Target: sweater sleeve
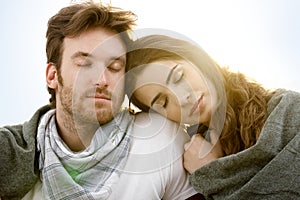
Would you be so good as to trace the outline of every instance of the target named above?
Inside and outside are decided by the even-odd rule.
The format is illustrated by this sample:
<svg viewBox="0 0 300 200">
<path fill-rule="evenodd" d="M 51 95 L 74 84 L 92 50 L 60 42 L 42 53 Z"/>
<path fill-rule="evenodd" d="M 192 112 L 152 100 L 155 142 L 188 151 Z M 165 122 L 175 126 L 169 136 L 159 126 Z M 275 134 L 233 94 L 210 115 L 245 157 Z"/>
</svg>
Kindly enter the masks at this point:
<svg viewBox="0 0 300 200">
<path fill-rule="evenodd" d="M 0 159 L 0 196 L 2 200 L 9 199 L 21 199 L 34 185 L 38 177 L 38 165 L 36 157 L 37 156 L 36 149 L 36 131 L 38 124 L 40 116 L 50 108 L 46 106 L 37 111 L 34 115 L 30 121 L 24 123 L 19 125 L 9 126 L 0 127 L 0 152 L 1 150 Z"/>
<path fill-rule="evenodd" d="M 7 126 L 0 129 L 0 152 L 1 150 L 0 159 L 0 196 L 4 199 L 17 199 L 17 197 L 21 197 L 26 194 L 27 191 L 29 191 L 35 182 L 37 177 L 34 173 L 34 165 L 35 145 L 32 141 L 28 141 L 24 140 L 22 133 L 23 126 L 21 124 L 17 126 Z"/>
<path fill-rule="evenodd" d="M 195 189 L 205 195 L 207 199 L 273 199 L 296 199 L 300 197 L 300 172 L 299 174 L 300 163 L 300 94 L 295 92 L 287 91 L 272 98 L 269 103 L 268 108 L 268 117 L 258 140 L 255 145 L 239 153 L 218 159 L 208 164 L 197 170 L 191 175 L 190 180 Z"/>
</svg>

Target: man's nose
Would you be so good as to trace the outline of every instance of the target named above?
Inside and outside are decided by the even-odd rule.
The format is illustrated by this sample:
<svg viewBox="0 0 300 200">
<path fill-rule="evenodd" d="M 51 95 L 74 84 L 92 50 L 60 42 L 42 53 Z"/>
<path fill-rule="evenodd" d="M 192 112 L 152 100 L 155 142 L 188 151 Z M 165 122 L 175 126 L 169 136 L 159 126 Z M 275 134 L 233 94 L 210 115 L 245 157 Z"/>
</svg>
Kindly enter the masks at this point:
<svg viewBox="0 0 300 200">
<path fill-rule="evenodd" d="M 100 73 L 98 75 L 97 82 L 96 80 L 96 85 L 101 88 L 103 87 L 107 87 L 109 82 L 108 80 L 109 80 L 107 71 L 106 69 L 104 70 Z"/>
</svg>

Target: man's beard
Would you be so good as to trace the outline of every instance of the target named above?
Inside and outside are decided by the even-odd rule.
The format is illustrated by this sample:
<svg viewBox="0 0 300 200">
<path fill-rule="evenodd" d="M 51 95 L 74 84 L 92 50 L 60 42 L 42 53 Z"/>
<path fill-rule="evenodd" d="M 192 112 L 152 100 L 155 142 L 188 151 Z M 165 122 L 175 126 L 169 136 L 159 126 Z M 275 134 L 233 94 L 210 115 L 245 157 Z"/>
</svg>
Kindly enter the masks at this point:
<svg viewBox="0 0 300 200">
<path fill-rule="evenodd" d="M 89 101 L 88 105 L 86 100 L 87 100 L 85 95 L 81 96 L 78 99 L 78 96 L 73 94 L 73 88 L 67 87 L 62 86 L 62 88 L 59 92 L 60 99 L 62 107 L 66 115 L 67 114 L 68 115 L 70 120 L 74 120 L 74 124 L 95 124 L 99 125 L 104 124 L 112 120 L 113 118 L 113 112 L 111 107 L 110 109 L 105 105 L 99 104 L 99 102 L 96 106 L 93 101 Z"/>
</svg>

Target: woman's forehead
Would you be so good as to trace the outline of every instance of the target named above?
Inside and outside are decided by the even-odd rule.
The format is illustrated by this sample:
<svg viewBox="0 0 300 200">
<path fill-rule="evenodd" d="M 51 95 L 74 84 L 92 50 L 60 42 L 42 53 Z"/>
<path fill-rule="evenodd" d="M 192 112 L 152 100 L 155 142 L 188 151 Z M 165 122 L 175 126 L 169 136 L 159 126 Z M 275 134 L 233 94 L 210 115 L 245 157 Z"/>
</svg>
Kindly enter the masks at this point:
<svg viewBox="0 0 300 200">
<path fill-rule="evenodd" d="M 168 64 L 164 62 L 154 62 L 156 63 L 151 63 L 146 65 L 140 66 L 138 66 L 144 68 L 139 72 L 137 76 L 137 80 L 136 84 L 137 86 L 141 86 L 147 84 L 153 83 L 160 84 L 166 84 L 167 77 L 171 70 L 171 65 L 169 62 Z M 135 72 L 133 71 L 132 71 L 133 73 Z"/>
</svg>

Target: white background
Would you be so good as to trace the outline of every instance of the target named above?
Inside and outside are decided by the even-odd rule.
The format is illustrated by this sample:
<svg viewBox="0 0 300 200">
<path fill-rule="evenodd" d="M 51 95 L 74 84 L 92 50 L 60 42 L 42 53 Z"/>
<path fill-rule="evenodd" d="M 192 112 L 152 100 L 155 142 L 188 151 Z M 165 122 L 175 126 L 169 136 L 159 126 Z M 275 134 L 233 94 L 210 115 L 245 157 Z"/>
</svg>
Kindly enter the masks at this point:
<svg viewBox="0 0 300 200">
<path fill-rule="evenodd" d="M 111 0 L 112 5 L 121 7 L 132 11 L 138 15 L 137 28 L 162 28 L 178 32 L 195 41 L 215 59 L 220 65 L 229 65 L 231 69 L 240 71 L 255 79 L 268 88 L 276 88 L 280 87 L 300 91 L 300 82 L 298 78 L 300 69 L 300 60 L 299 56 L 300 50 L 300 0 L 185 0 L 181 1 L 171 0 Z M 46 88 L 45 77 L 46 60 L 45 51 L 45 36 L 47 21 L 53 15 L 62 7 L 70 4 L 69 0 L 20 0 L 16 1 L 7 1 L 0 6 L 0 22 L 1 26 L 0 39 L 1 76 L 0 81 L 1 98 L 0 103 L 0 125 L 20 123 L 30 119 L 36 109 L 48 103 L 49 96 Z"/>
</svg>

